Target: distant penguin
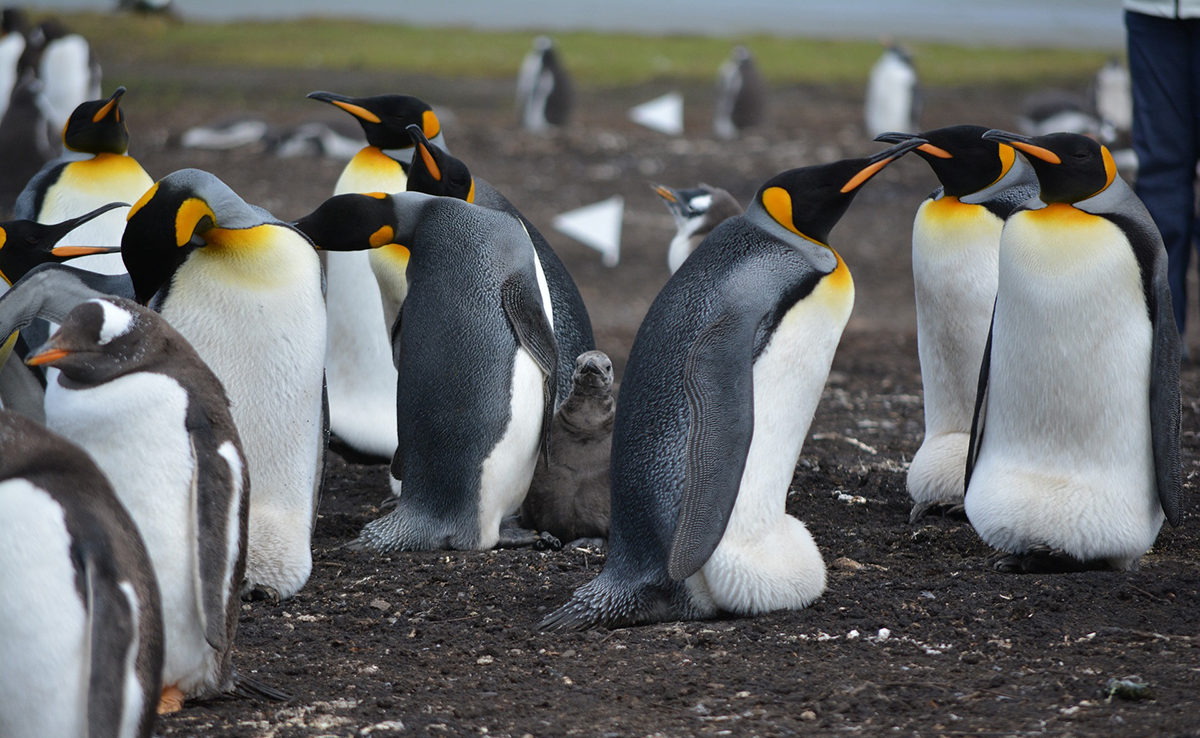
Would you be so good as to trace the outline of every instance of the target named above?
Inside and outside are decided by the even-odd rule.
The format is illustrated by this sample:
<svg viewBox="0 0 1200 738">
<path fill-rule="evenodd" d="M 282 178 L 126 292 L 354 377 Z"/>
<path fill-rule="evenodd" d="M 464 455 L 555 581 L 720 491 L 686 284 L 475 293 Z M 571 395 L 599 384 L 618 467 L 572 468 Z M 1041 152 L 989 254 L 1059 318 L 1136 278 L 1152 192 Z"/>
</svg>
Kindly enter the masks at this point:
<svg viewBox="0 0 1200 738">
<path fill-rule="evenodd" d="M 916 138 L 868 157 L 786 171 L 765 182 L 745 214 L 730 218 L 712 232 L 657 296 L 639 330 L 623 378 L 612 442 L 612 515 L 608 557 L 603 572 L 541 623 L 544 628 L 571 629 L 714 617 L 722 613 L 745 615 L 808 606 L 824 592 L 826 577 L 821 554 L 804 524 L 785 513 L 786 493 L 854 299 L 854 283 L 842 258 L 827 244 L 829 233 L 847 209 L 860 186 L 893 159 L 925 142 Z"/>
<path fill-rule="evenodd" d="M 392 457 L 396 447 L 396 371 L 392 361 L 390 321 L 385 321 L 380 292 L 372 265 L 385 254 L 338 253 L 325 255 L 324 264 L 327 283 L 328 341 L 325 361 L 328 381 L 332 432 L 357 451 L 380 457 Z M 405 127 L 416 123 L 432 140 L 443 141 L 440 120 L 429 105 L 415 97 L 393 94 L 354 98 L 327 92 L 312 92 L 307 97 L 331 104 L 349 113 L 360 123 L 368 144 L 348 162 L 334 189 L 334 194 L 406 191 L 407 169 L 414 147 Z"/>
<path fill-rule="evenodd" d="M 707 236 L 712 230 L 726 219 L 743 213 L 742 207 L 727 191 L 701 183 L 696 189 L 676 190 L 663 185 L 654 185 L 655 192 L 661 197 L 675 220 L 677 231 L 669 246 L 667 260 L 672 274 L 676 272 L 686 259 Z"/>
<path fill-rule="evenodd" d="M 14 88 L 20 73 L 19 62 L 26 48 L 25 31 L 28 25 L 24 12 L 17 8 L 10 7 L 4 9 L 0 15 L 0 119 L 7 109 Z"/>
<path fill-rule="evenodd" d="M 261 118 L 236 115 L 231 117 L 226 117 L 211 124 L 194 126 L 184 131 L 180 136 L 179 145 L 184 148 L 192 148 L 206 150 L 228 150 L 259 143 L 265 140 L 271 127 Z"/>
<path fill-rule="evenodd" d="M 17 217 L 43 222 L 55 222 L 80 215 L 110 202 L 135 203 L 153 185 L 153 181 L 139 163 L 128 155 L 129 137 L 125 116 L 119 106 L 126 89 L 119 86 L 110 97 L 81 103 L 72 113 L 62 133 L 63 145 L 70 153 L 49 163 L 30 180 L 18 199 L 15 211 Z M 119 246 L 125 226 L 125 219 L 129 211 L 127 206 L 105 214 L 73 232 L 63 245 Z M 104 274 L 117 274 L 126 271 L 121 258 L 116 254 L 90 257 L 77 263 L 78 267 Z"/>
<path fill-rule="evenodd" d="M 83 450 L 50 432 L 33 420 L 0 410 L 0 592 L 0 734 L 10 738 L 80 738 L 84 737 L 147 738 L 152 735 L 163 658 L 162 619 L 154 572 L 139 532 L 98 468 Z"/>
<path fill-rule="evenodd" d="M 873 137 L 883 132 L 916 132 L 919 128 L 919 120 L 923 102 L 917 74 L 911 55 L 904 47 L 890 43 L 883 54 L 872 68 L 869 76 L 864 107 L 865 125 L 868 135 Z"/>
<path fill-rule="evenodd" d="M 607 537 L 610 517 L 610 495 L 609 472 L 611 440 L 616 404 L 612 396 L 613 372 L 611 361 L 603 352 L 592 350 L 577 357 L 570 394 L 561 402 L 550 427 L 547 454 L 539 460 L 527 495 L 521 507 L 521 523 L 525 528 L 548 532 L 564 542 Z"/>
<path fill-rule="evenodd" d="M 1005 223 L 1000 246 L 998 290 L 988 347 L 984 356 L 968 460 L 965 505 L 968 518 L 985 542 L 1009 554 L 995 562 L 1001 571 L 1039 571 L 1088 568 L 1132 569 L 1154 542 L 1165 515 L 1174 525 L 1180 520 L 1182 496 L 1180 449 L 1180 346 L 1167 281 L 1167 259 L 1160 236 L 1144 206 L 1120 178 L 1108 149 L 1086 136 L 1062 133 L 1030 138 L 994 130 L 984 136 L 1025 153 L 1037 174 L 1041 194 L 1013 212 Z"/>
<path fill-rule="evenodd" d="M 45 93 L 50 109 L 50 118 L 53 130 L 58 131 L 62 130 L 74 110 L 86 101 L 98 98 L 101 94 L 101 68 L 88 42 L 82 35 L 72 32 L 57 20 L 51 19 L 40 24 L 38 28 L 41 42 L 37 62 L 38 75 L 45 85 Z"/>
<path fill-rule="evenodd" d="M 186 340 L 159 315 L 127 299 L 92 299 L 71 311 L 49 341 L 27 359 L 27 364 L 56 367 L 61 372 L 47 387 L 45 406 L 47 427 L 86 450 L 104 473 L 141 532 L 156 573 L 162 604 L 165 650 L 159 713 L 181 710 L 184 698 L 209 696 L 233 689 L 232 647 L 241 605 L 239 595 L 245 572 L 249 476 L 223 386 Z"/>
<path fill-rule="evenodd" d="M 918 136 L 928 142 L 913 150 L 931 166 L 942 185 L 919 206 L 913 227 L 913 272 L 917 313 L 918 341 L 924 397 L 925 437 L 908 470 L 907 487 L 914 504 L 910 518 L 915 521 L 934 509 L 962 514 L 963 478 L 980 367 L 995 301 L 1001 231 L 1008 214 L 1038 193 L 1036 175 L 1012 147 L 981 137 L 988 129 L 980 126 L 960 125 L 923 132 Z M 883 133 L 875 139 L 895 144 L 916 137 L 911 133 Z"/>
<path fill-rule="evenodd" d="M 419 128 L 412 126 L 409 130 L 421 155 L 415 157 L 410 169 L 409 190 L 434 195 L 455 197 L 480 206 L 512 215 L 520 221 L 531 239 L 537 258 L 535 267 L 545 284 L 552 310 L 547 313 L 558 345 L 557 394 L 560 402 L 570 393 L 576 357 L 596 347 L 589 314 L 576 284 L 559 257 L 535 226 L 502 194 L 484 180 L 473 177 L 467 166 L 424 137 Z M 383 257 L 373 262 L 381 285 L 386 281 Z M 395 319 L 391 308 L 385 308 L 388 319 Z M 385 294 L 384 303 L 390 302 Z"/>
<path fill-rule="evenodd" d="M 26 70 L 20 76 L 13 90 L 8 107 L 0 121 L 0 160 L 5 163 L 0 169 L 0 213 L 13 213 L 16 200 L 27 184 L 58 152 L 47 114 L 48 107 L 42 94 L 43 85 L 32 70 Z M 17 214 L 16 218 L 33 219 Z"/>
<path fill-rule="evenodd" d="M 248 588 L 271 598 L 290 598 L 306 583 L 312 567 L 310 538 L 323 477 L 327 436 L 323 398 L 323 360 L 325 353 L 325 317 L 319 261 L 310 241 L 302 233 L 242 199 L 212 174 L 188 168 L 164 177 L 130 210 L 121 251 L 138 301 L 158 311 L 193 347 L 226 387 L 252 479 L 246 580 Z"/>
<path fill-rule="evenodd" d="M 571 80 L 561 63 L 554 42 L 548 36 L 539 36 L 534 39 L 532 50 L 523 58 L 516 85 L 516 99 L 519 125 L 530 131 L 543 131 L 552 126 L 560 127 L 567 125 L 574 103 L 574 92 Z"/>
<path fill-rule="evenodd" d="M 736 46 L 730 59 L 723 63 L 718 73 L 713 129 L 716 137 L 722 140 L 734 140 L 741 130 L 761 125 L 765 119 L 768 94 L 767 87 L 749 51 L 743 46 Z"/>
<path fill-rule="evenodd" d="M 1132 130 L 1133 104 L 1130 74 L 1128 68 L 1118 59 L 1112 58 L 1097 72 L 1093 87 L 1094 104 L 1098 117 L 1112 126 L 1118 134 Z"/>
<path fill-rule="evenodd" d="M 1022 102 L 1022 111 L 1017 120 L 1018 130 L 1029 136 L 1039 136 L 1059 132 L 1077 133 L 1087 135 L 1109 144 L 1114 140 L 1116 132 L 1113 126 L 1098 117 L 1093 107 L 1083 96 L 1065 90 L 1044 90 L 1028 95 Z"/>
<path fill-rule="evenodd" d="M 555 405 L 557 347 L 548 316 L 551 302 L 527 233 L 518 218 L 452 198 L 408 192 L 394 195 L 342 195 L 331 199 L 296 224 L 321 247 L 364 248 L 364 244 L 408 251 L 407 279 L 412 286 L 392 334 L 403 349 L 397 352 L 398 383 L 396 392 L 399 444 L 391 466 L 392 490 L 404 490 L 394 511 L 366 526 L 352 547 L 375 550 L 488 549 L 502 542 L 500 522 L 517 511 L 529 488 L 539 450 L 543 449 Z"/>
</svg>

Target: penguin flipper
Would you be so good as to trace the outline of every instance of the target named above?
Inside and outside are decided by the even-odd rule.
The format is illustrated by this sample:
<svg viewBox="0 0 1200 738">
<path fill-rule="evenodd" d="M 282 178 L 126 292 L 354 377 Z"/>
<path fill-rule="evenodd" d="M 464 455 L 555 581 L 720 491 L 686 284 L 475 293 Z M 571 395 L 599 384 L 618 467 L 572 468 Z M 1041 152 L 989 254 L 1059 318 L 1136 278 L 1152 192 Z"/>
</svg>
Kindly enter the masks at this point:
<svg viewBox="0 0 1200 738">
<path fill-rule="evenodd" d="M 44 404 L 44 388 L 30 369 L 19 361 L 7 361 L 5 356 L 4 362 L 0 367 L 0 407 L 18 412 L 45 424 Z"/>
<path fill-rule="evenodd" d="M 113 570 L 99 561 L 96 552 L 86 548 L 78 552 L 87 610 L 87 632 L 85 636 L 85 663 L 88 687 L 86 698 L 88 738 L 118 738 L 125 709 L 126 667 L 132 660 L 130 651 L 137 648 L 137 631 L 134 607 Z"/>
<path fill-rule="evenodd" d="M 980 367 L 976 398 L 966 461 L 964 488 L 964 498 L 969 488 L 969 484 L 978 454 L 983 435 L 986 412 L 986 404 L 988 383 L 990 374 L 990 358 L 992 346 L 995 311 L 994 306 L 992 320 L 989 326 L 989 330 Z"/>
<path fill-rule="evenodd" d="M 558 347 L 552 330 L 541 306 L 540 296 L 534 288 L 517 273 L 509 276 L 501 286 L 501 301 L 506 316 L 514 331 L 521 346 L 529 352 L 541 369 L 544 375 L 543 384 L 544 410 L 542 424 L 540 447 L 548 459 L 549 432 L 556 404 Z"/>
<path fill-rule="evenodd" d="M 1146 292 L 1153 331 L 1151 357 L 1150 388 L 1150 418 L 1158 497 L 1167 519 L 1173 526 L 1179 525 L 1182 512 L 1182 476 L 1180 450 L 1181 432 L 1180 364 L 1181 342 L 1173 314 L 1170 290 L 1168 285 L 1165 253 L 1160 247 L 1152 278 Z"/>
<path fill-rule="evenodd" d="M 688 578 L 706 563 L 723 536 L 736 500 L 753 433 L 753 363 L 751 359 L 757 322 L 726 313 L 701 331 L 690 350 L 686 361 L 684 386 L 689 412 L 684 484 L 679 513 L 668 560 L 668 573 L 675 582 Z"/>
</svg>

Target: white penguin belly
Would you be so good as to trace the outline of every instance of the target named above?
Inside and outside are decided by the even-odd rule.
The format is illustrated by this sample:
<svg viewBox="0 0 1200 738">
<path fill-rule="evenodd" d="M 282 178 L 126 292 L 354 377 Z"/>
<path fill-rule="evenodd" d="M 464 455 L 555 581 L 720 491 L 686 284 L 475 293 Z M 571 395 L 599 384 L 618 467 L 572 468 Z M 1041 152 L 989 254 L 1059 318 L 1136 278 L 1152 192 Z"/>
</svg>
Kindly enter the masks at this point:
<svg viewBox="0 0 1200 738">
<path fill-rule="evenodd" d="M 865 120 L 869 135 L 874 136 L 888 131 L 911 132 L 916 76 L 911 67 L 892 54 L 888 54 L 872 68 L 869 78 L 865 107 Z"/>
<path fill-rule="evenodd" d="M 918 344 L 924 393 L 925 437 L 908 471 L 908 490 L 915 503 L 960 500 L 963 494 L 964 473 L 980 366 L 990 326 L 997 281 L 999 244 L 1003 221 L 982 206 L 960 203 L 956 198 L 945 197 L 923 203 L 914 222 L 913 267 L 918 327 Z"/>
<path fill-rule="evenodd" d="M 175 381 L 163 375 L 140 371 L 85 390 L 65 389 L 56 382 L 48 385 L 45 405 L 48 427 L 84 448 L 92 456 L 139 528 L 154 566 L 161 596 L 164 627 L 163 684 L 177 686 L 188 695 L 198 695 L 216 686 L 220 657 L 207 642 L 199 592 L 197 548 L 193 482 L 196 462 L 185 424 L 188 400 L 185 390 Z"/>
<path fill-rule="evenodd" d="M 754 614 L 782 608 L 802 609 L 824 592 L 826 577 L 821 553 L 803 523 L 785 513 L 787 491 L 830 368 L 831 362 L 853 304 L 853 285 L 844 265 L 839 264 L 839 270 L 821 281 L 813 292 L 788 311 L 753 367 L 754 405 L 754 430 L 734 508 L 720 543 L 700 571 L 688 580 L 689 588 L 699 601 L 710 601 L 719 609 L 740 614 Z"/>
<path fill-rule="evenodd" d="M 80 737 L 87 733 L 86 610 L 76 586 L 76 572 L 71 559 L 71 539 L 66 528 L 62 509 L 47 493 L 24 479 L 11 479 L 0 485 L 0 584 L 0 724 L 0 735 L 13 738 Z"/>
<path fill-rule="evenodd" d="M 1000 260 L 1000 292 L 996 309 L 984 435 L 966 499 L 967 516 L 985 541 L 998 548 L 1016 553 L 1038 544 L 1050 545 L 1083 560 L 1103 559 L 1127 569 L 1151 546 L 1164 519 L 1157 497 L 1149 412 L 1149 379 L 1152 334 L 1138 264 L 1118 227 L 1096 216 L 1075 215 L 1068 233 L 1051 215 L 1020 213 L 1006 225 Z"/>
<path fill-rule="evenodd" d="M 311 571 L 310 539 L 322 446 L 322 385 L 326 324 L 317 257 L 312 248 L 295 233 L 280 226 L 259 226 L 275 230 L 273 235 L 257 234 L 257 243 L 248 247 L 256 264 L 239 263 L 240 256 L 196 250 L 177 273 L 161 314 L 189 341 L 224 385 L 230 399 L 232 416 L 239 430 L 251 479 L 247 583 L 272 587 L 285 599 L 302 588 Z"/>
</svg>

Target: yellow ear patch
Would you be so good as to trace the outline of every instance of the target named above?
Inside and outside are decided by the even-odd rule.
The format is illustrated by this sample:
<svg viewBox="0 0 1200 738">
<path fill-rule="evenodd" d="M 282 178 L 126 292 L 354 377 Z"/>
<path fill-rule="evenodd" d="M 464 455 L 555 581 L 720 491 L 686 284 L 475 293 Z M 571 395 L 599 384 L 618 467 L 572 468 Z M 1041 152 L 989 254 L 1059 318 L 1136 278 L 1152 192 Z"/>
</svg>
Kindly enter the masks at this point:
<svg viewBox="0 0 1200 738">
<path fill-rule="evenodd" d="M 97 123 L 109 114 L 113 108 L 117 105 L 118 99 L 115 98 L 106 104 L 93 115 L 92 122 Z"/>
<path fill-rule="evenodd" d="M 888 158 L 881 161 L 873 163 L 861 170 L 853 177 L 841 188 L 840 192 L 845 193 L 852 191 L 870 179 L 875 174 L 886 166 L 892 161 L 892 158 Z"/>
<path fill-rule="evenodd" d="M 374 113 L 360 106 L 345 102 L 333 100 L 332 103 L 350 113 L 356 117 L 372 123 L 380 123 L 381 119 Z"/>
<path fill-rule="evenodd" d="M 423 132 L 427 139 L 432 139 L 440 133 L 440 122 L 435 114 L 431 109 L 422 113 L 422 126 Z"/>
<path fill-rule="evenodd" d="M 156 182 L 152 187 L 147 190 L 135 204 L 131 207 L 126 216 L 127 221 L 131 219 L 136 213 L 154 197 L 159 187 L 159 183 Z"/>
<path fill-rule="evenodd" d="M 475 197 L 475 182 L 472 176 L 471 182 L 470 189 L 466 199 L 466 202 L 473 204 Z"/>
<path fill-rule="evenodd" d="M 389 225 L 384 225 L 369 237 L 369 242 L 372 248 L 378 248 L 392 243 L 395 237 L 394 230 Z"/>
<path fill-rule="evenodd" d="M 1015 162 L 1016 156 L 1015 149 L 1008 145 L 1004 144 L 999 144 L 999 149 L 998 154 L 1001 164 L 1001 173 L 989 186 L 993 185 L 1006 175 L 1011 169 Z"/>
<path fill-rule="evenodd" d="M 953 158 L 953 155 L 941 148 L 929 143 L 925 143 L 918 147 L 918 150 L 942 159 L 949 159 Z"/>
<path fill-rule="evenodd" d="M 790 194 L 782 188 L 777 186 L 768 188 L 762 195 L 762 202 L 769 215 L 778 223 L 798 235 L 802 235 L 796 228 L 793 221 L 793 208 Z"/>
<path fill-rule="evenodd" d="M 177 246 L 181 247 L 190 242 L 200 222 L 207 216 L 215 226 L 215 215 L 206 202 L 199 198 L 188 198 L 179 207 L 176 213 L 175 225 Z"/>
<path fill-rule="evenodd" d="M 1118 176 L 1117 167 L 1113 158 L 1108 148 L 1101 145 L 1102 153 L 1102 157 L 1105 169 L 1106 177 L 1106 183 L 1102 191 L 1112 184 Z"/>
<path fill-rule="evenodd" d="M 441 182 L 442 176 L 439 168 L 434 158 L 428 148 L 422 144 L 418 142 L 417 147 L 423 162 L 431 175 L 436 181 Z"/>
<path fill-rule="evenodd" d="M 0 249 L 3 248 L 7 241 L 7 234 L 6 230 L 0 227 Z"/>
<path fill-rule="evenodd" d="M 1058 155 L 1051 151 L 1042 147 L 1018 141 L 1012 141 L 1010 145 L 1029 155 L 1052 164 L 1061 164 L 1061 159 Z"/>
</svg>

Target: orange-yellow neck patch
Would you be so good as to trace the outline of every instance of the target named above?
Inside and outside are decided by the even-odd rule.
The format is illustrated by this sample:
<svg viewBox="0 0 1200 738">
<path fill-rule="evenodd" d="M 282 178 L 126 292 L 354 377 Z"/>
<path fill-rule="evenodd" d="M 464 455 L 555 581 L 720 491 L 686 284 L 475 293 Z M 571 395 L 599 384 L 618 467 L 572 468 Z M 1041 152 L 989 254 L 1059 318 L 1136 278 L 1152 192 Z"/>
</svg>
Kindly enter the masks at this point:
<svg viewBox="0 0 1200 738">
<path fill-rule="evenodd" d="M 1099 216 L 1086 212 L 1067 203 L 1054 203 L 1040 209 L 1023 211 L 1022 215 L 1042 225 L 1051 225 L 1049 224 L 1068 226 L 1094 222 Z"/>
<path fill-rule="evenodd" d="M 395 235 L 393 228 L 385 224 L 369 237 L 369 242 L 372 248 L 378 248 L 393 243 Z"/>
</svg>

